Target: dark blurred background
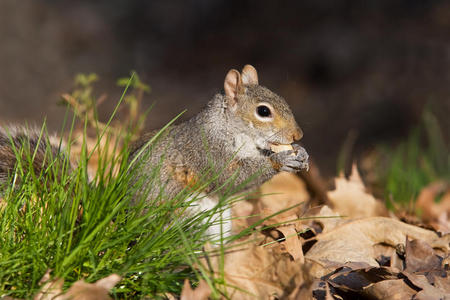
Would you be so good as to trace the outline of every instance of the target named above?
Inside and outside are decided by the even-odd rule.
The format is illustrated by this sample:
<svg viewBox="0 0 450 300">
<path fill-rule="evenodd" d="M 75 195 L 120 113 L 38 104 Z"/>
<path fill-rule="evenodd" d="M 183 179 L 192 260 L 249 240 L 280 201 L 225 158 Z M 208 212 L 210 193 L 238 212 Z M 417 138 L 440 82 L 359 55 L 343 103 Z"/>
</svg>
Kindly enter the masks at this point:
<svg viewBox="0 0 450 300">
<path fill-rule="evenodd" d="M 29 122 L 39 124 L 46 118 L 51 129 L 58 130 L 61 126 L 65 109 L 57 104 L 62 93 L 72 90 L 74 74 L 94 72 L 101 76 L 96 90 L 108 93 L 109 102 L 104 105 L 105 116 L 119 98 L 122 90 L 115 81 L 135 70 L 153 90 L 145 99 L 146 107 L 157 102 L 147 121 L 147 128 L 158 128 L 187 107 L 185 118 L 194 114 L 217 92 L 221 91 L 225 74 L 231 68 L 241 69 L 244 64 L 250 63 L 258 69 L 261 83 L 287 99 L 305 133 L 303 142 L 324 173 L 331 174 L 335 172 L 337 156 L 345 141 L 352 140 L 354 151 L 363 151 L 380 142 L 394 142 L 404 137 L 420 118 L 425 105 L 438 116 L 448 139 L 450 105 L 450 1 L 405 0 L 339 1 L 334 0 L 282 1 L 265 0 L 251 1 L 202 0 L 195 1 L 90 0 L 0 0 L 0 122 Z"/>
</svg>

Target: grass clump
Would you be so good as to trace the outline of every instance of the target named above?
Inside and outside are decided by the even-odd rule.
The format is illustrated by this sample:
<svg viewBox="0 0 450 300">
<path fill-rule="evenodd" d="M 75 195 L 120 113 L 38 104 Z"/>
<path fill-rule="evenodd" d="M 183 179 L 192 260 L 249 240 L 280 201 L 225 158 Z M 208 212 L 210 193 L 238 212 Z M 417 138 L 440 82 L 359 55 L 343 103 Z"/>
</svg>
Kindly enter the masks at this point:
<svg viewBox="0 0 450 300">
<path fill-rule="evenodd" d="M 416 199 L 422 188 L 433 182 L 440 180 L 450 180 L 450 148 L 444 137 L 437 119 L 431 112 L 425 111 L 421 123 L 417 128 L 413 129 L 407 138 L 394 147 L 384 146 L 380 146 L 377 151 L 379 153 L 377 161 L 377 166 L 376 170 L 378 179 L 377 185 L 384 191 L 384 196 L 387 201 L 388 207 L 392 208 L 401 206 L 404 207 L 411 205 Z"/>
<path fill-rule="evenodd" d="M 99 123 L 92 110 L 96 105 L 92 102 L 85 104 L 91 106 L 86 110 L 78 105 L 74 115 L 84 117 L 84 127 L 77 143 L 81 144 L 76 167 L 69 159 L 72 152 L 75 123 L 75 117 L 71 122 L 68 143 L 60 155 L 54 156 L 44 126 L 39 139 L 46 142 L 45 167 L 38 173 L 33 162 L 35 151 L 26 140 L 22 148 L 14 148 L 17 159 L 15 171 L 11 176 L 11 183 L 3 186 L 0 213 L 0 296 L 8 295 L 19 298 L 31 298 L 40 288 L 39 281 L 48 269 L 52 270 L 52 276 L 65 279 L 65 288 L 81 278 L 91 283 L 115 272 L 124 278 L 111 292 L 115 298 L 164 298 L 165 293 L 179 294 L 184 278 L 197 279 L 192 266 L 195 256 L 205 243 L 205 233 L 212 215 L 226 206 L 222 200 L 215 209 L 187 216 L 182 213 L 200 196 L 194 191 L 183 191 L 174 198 L 166 198 L 163 187 L 152 201 L 144 201 L 151 187 L 157 184 L 159 177 L 159 165 L 147 172 L 145 178 L 134 179 L 132 175 L 140 167 L 134 159 L 130 164 L 127 148 L 137 131 L 113 129 L 120 134 L 120 140 L 111 138 L 108 131 L 112 118 L 107 123 L 97 127 L 94 147 L 89 147 L 88 129 L 90 125 Z M 146 144 L 151 149 L 173 120 Z M 86 88 L 97 79 L 94 75 L 81 82 Z M 88 169 L 96 152 L 96 166 L 94 174 Z M 92 94 L 78 90 L 79 95 L 92 100 Z M 130 79 L 125 90 L 134 82 L 137 88 L 146 88 Z M 73 94 L 65 97 L 71 101 L 77 100 Z M 130 104 L 138 101 L 136 97 L 127 100 Z M 131 113 L 136 114 L 136 106 L 132 106 Z M 142 120 L 139 115 L 137 125 L 141 126 Z"/>
</svg>

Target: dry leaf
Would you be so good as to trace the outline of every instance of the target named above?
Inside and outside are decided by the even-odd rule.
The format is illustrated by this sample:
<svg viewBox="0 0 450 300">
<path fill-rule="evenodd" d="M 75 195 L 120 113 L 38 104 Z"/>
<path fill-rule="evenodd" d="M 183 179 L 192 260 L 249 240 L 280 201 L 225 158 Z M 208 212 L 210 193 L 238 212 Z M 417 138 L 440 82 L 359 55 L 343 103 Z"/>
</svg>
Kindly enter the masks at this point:
<svg viewBox="0 0 450 300">
<path fill-rule="evenodd" d="M 325 266 L 330 261 L 339 263 L 354 262 L 364 262 L 372 266 L 378 266 L 374 251 L 373 246 L 381 243 L 395 247 L 397 245 L 405 242 L 406 236 L 416 239 L 422 239 L 434 247 L 440 248 L 447 251 L 449 247 L 448 244 L 449 236 L 439 238 L 434 232 L 401 222 L 393 219 L 381 217 L 373 217 L 345 223 L 326 233 L 321 234 L 316 237 L 317 241 L 305 255 L 306 260 L 313 264 L 312 275 L 318 278 L 332 271 Z"/>
<path fill-rule="evenodd" d="M 268 216 L 290 207 L 294 208 L 284 212 L 275 216 L 266 222 L 266 224 L 273 224 L 280 223 L 280 220 L 285 221 L 287 217 L 294 215 L 298 216 L 303 214 L 304 207 L 300 204 L 306 204 L 309 199 L 309 194 L 303 181 L 294 174 L 286 172 L 280 172 L 269 181 L 262 185 L 260 190 L 262 195 L 258 201 L 259 208 L 258 212 L 264 214 L 260 217 Z"/>
<path fill-rule="evenodd" d="M 98 287 L 103 288 L 107 290 L 111 290 L 122 278 L 118 275 L 116 274 L 112 274 L 95 282 L 94 285 Z"/>
<path fill-rule="evenodd" d="M 449 271 L 441 267 L 441 274 L 437 276 L 426 277 L 417 273 L 404 272 L 400 272 L 393 268 L 389 267 L 370 267 L 366 263 L 356 262 L 348 263 L 339 266 L 331 273 L 319 279 L 313 291 L 317 295 L 321 295 L 315 299 L 325 299 L 324 287 L 329 284 L 331 293 L 334 299 L 396 299 L 447 299 L 448 295 L 447 286 L 445 281 L 448 281 Z M 337 263 L 330 263 L 330 267 L 336 267 Z"/>
<path fill-rule="evenodd" d="M 341 217 L 341 216 L 326 205 L 322 206 L 313 208 L 308 210 L 304 217 L 307 217 L 307 220 L 305 222 L 301 222 L 307 224 L 312 222 L 315 223 L 319 223 L 321 228 L 321 232 L 323 233 L 327 232 L 344 223 L 349 222 L 348 218 Z"/>
<path fill-rule="evenodd" d="M 200 280 L 198 287 L 194 289 L 192 289 L 188 279 L 185 279 L 183 289 L 181 293 L 180 300 L 207 300 L 211 293 L 211 290 L 209 286 L 204 280 Z"/>
<path fill-rule="evenodd" d="M 243 201 L 238 201 L 232 204 L 232 217 L 233 215 L 232 224 L 233 232 L 239 232 L 244 229 L 250 226 L 251 222 L 249 222 L 249 220 L 248 216 L 252 215 L 254 211 L 254 204 L 247 200 L 241 200 Z"/>
<path fill-rule="evenodd" d="M 448 185 L 446 182 L 439 181 L 430 184 L 422 189 L 416 201 L 416 208 L 422 209 L 422 216 L 425 220 L 436 219 L 444 212 L 450 213 L 450 190 L 444 195 L 439 203 L 435 202 L 435 199 L 439 193 L 444 192 L 448 189 Z"/>
<path fill-rule="evenodd" d="M 304 260 L 302 246 L 296 230 L 297 219 L 303 214 L 305 205 L 309 199 L 309 194 L 303 181 L 295 175 L 287 172 L 281 172 L 260 188 L 262 195 L 258 203 L 258 211 L 262 218 L 272 215 L 286 208 L 293 207 L 292 209 L 276 215 L 263 223 L 266 225 L 276 225 L 275 228 L 281 232 L 286 238 L 285 244 L 286 249 L 293 258 L 303 264 Z"/>
<path fill-rule="evenodd" d="M 250 202 L 238 203 L 235 205 L 234 212 L 241 216 L 246 213 L 248 215 L 253 214 L 258 216 L 251 219 L 250 222 L 251 223 L 271 215 L 275 214 L 280 211 L 289 207 L 293 208 L 264 221 L 264 225 L 272 225 L 284 235 L 286 239 L 283 243 L 286 249 L 294 259 L 300 262 L 304 262 L 301 243 L 297 233 L 295 224 L 298 222 L 299 215 L 303 213 L 304 208 L 301 204 L 306 204 L 309 199 L 309 195 L 303 181 L 295 175 L 287 172 L 281 172 L 275 176 L 268 182 L 263 185 L 260 190 L 262 196 L 260 197 L 255 206 L 251 206 Z M 243 225 L 235 221 L 235 228 Z"/>
<path fill-rule="evenodd" d="M 443 291 L 448 294 L 450 294 L 450 282 L 449 277 L 447 277 L 445 278 L 436 276 L 435 278 L 434 276 L 434 286 L 442 291 Z"/>
<path fill-rule="evenodd" d="M 445 234 L 450 234 L 450 213 L 446 212 L 443 212 L 434 223 L 431 224 L 432 227 L 438 232 L 439 232 L 444 235 Z M 450 194 L 449 192 L 448 197 L 450 200 Z"/>
<path fill-rule="evenodd" d="M 363 295 L 364 295 L 372 299 L 395 300 L 411 299 L 418 292 L 406 284 L 405 284 L 404 280 L 400 279 L 392 279 L 390 280 L 386 280 L 374 283 L 369 286 L 363 290 Z"/>
<path fill-rule="evenodd" d="M 103 300 L 113 299 L 108 294 L 110 289 L 111 289 L 122 279 L 118 274 L 112 274 L 107 277 L 103 278 L 92 284 L 84 282 L 83 280 L 79 280 L 72 285 L 66 293 L 63 293 L 62 288 L 64 281 L 63 279 L 57 278 L 50 281 L 50 269 L 43 277 L 40 282 L 45 283 L 40 292 L 34 296 L 34 300 L 92 300 Z"/>
<path fill-rule="evenodd" d="M 320 280 L 314 280 L 314 281 L 310 283 L 310 285 L 303 284 L 299 289 L 297 293 L 289 298 L 290 299 L 301 300 L 308 300 L 319 299 L 328 300 L 327 297 L 330 294 L 329 287 L 326 282 L 324 282 Z"/>
<path fill-rule="evenodd" d="M 326 281 L 334 287 L 339 289 L 345 292 L 361 292 L 368 287 L 374 283 L 385 280 L 397 279 L 397 274 L 391 271 L 391 269 L 386 267 L 369 267 L 365 264 L 346 264 L 342 267 L 338 268 L 335 272 L 327 277 Z"/>
<path fill-rule="evenodd" d="M 450 191 L 449 184 L 445 182 L 440 181 L 438 182 L 434 182 L 422 189 L 416 201 L 415 206 L 416 208 L 421 210 L 422 214 L 422 219 L 433 228 L 437 231 L 445 234 L 450 233 Z M 445 192 L 439 203 L 435 201 L 436 197 L 443 192 Z"/>
<path fill-rule="evenodd" d="M 113 299 L 108 295 L 110 289 L 114 287 L 121 279 L 121 277 L 115 274 L 112 274 L 107 277 L 99 280 L 93 284 L 87 283 L 82 280 L 80 280 L 74 283 L 67 292 L 67 293 L 62 296 L 61 300 L 71 299 L 74 300 L 96 300 L 94 299 L 103 300 Z"/>
<path fill-rule="evenodd" d="M 164 296 L 167 300 L 176 300 L 177 298 L 178 297 L 174 297 L 176 296 L 170 293 L 165 293 Z"/>
<path fill-rule="evenodd" d="M 380 266 L 393 266 L 389 264 L 393 261 L 392 260 L 391 258 L 395 255 L 396 255 L 395 249 L 391 246 L 383 244 L 376 244 L 373 246 L 374 256 L 376 260 Z"/>
<path fill-rule="evenodd" d="M 44 284 L 39 292 L 34 296 L 34 300 L 44 300 L 57 299 L 57 296 L 61 295 L 63 293 L 62 289 L 64 282 L 64 280 L 59 278 L 54 278 L 56 279 L 50 280 L 50 274 L 51 270 L 47 270 L 43 277 L 41 279 L 39 283 L 40 284 Z"/>
<path fill-rule="evenodd" d="M 299 261 L 300 263 L 304 263 L 304 257 L 301 243 L 294 225 L 290 224 L 291 225 L 281 226 L 277 227 L 277 231 L 278 229 L 284 236 L 286 240 L 285 241 L 286 248 L 288 252 L 293 258 L 295 260 Z"/>
<path fill-rule="evenodd" d="M 402 274 L 407 277 L 410 282 L 415 286 L 421 290 L 415 295 L 414 299 L 421 300 L 447 299 L 450 299 L 450 294 L 430 284 L 426 277 L 423 275 L 418 275 L 403 271 Z"/>
<path fill-rule="evenodd" d="M 309 199 L 309 194 L 303 181 L 295 175 L 287 172 L 280 172 L 267 182 L 261 186 L 260 192 L 254 196 L 257 198 L 245 201 L 239 201 L 233 204 L 233 216 L 235 216 L 233 223 L 233 230 L 237 232 L 268 216 L 290 207 L 294 208 L 276 216 L 270 220 L 266 220 L 265 225 L 269 225 L 281 223 L 280 220 L 287 220 L 285 216 L 296 216 L 291 219 L 296 219 L 302 214 Z"/>
<path fill-rule="evenodd" d="M 330 202 L 333 206 L 333 210 L 343 216 L 357 218 L 379 216 L 386 216 L 386 210 L 383 203 L 375 199 L 372 195 L 365 192 L 365 187 L 358 173 L 356 165 L 353 165 L 351 176 L 347 179 L 342 175 L 335 179 L 335 190 L 328 192 L 327 195 Z"/>
<path fill-rule="evenodd" d="M 226 289 L 228 296 L 232 299 L 270 299 L 270 295 L 286 296 L 303 282 L 303 277 L 301 264 L 292 260 L 289 255 L 282 252 L 280 244 L 263 247 L 241 241 L 238 248 L 230 244 L 224 258 L 224 270 L 225 280 L 227 284 Z M 219 263 L 220 257 L 216 255 L 210 250 L 208 253 L 209 265 L 204 259 L 202 264 L 206 267 L 210 265 L 215 273 L 219 275 Z"/>
<path fill-rule="evenodd" d="M 422 272 L 426 271 L 437 270 L 441 268 L 441 258 L 436 255 L 432 247 L 428 244 L 422 240 L 411 240 L 407 239 L 405 247 L 405 261 L 406 267 L 405 271 L 412 273 L 417 272 Z"/>
</svg>

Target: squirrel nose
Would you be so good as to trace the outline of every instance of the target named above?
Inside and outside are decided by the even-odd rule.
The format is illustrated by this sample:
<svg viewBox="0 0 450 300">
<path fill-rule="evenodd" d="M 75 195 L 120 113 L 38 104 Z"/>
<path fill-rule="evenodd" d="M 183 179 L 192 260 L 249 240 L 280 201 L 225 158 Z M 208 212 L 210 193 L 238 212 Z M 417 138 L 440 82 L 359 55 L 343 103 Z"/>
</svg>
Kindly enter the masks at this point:
<svg viewBox="0 0 450 300">
<path fill-rule="evenodd" d="M 300 140 L 303 136 L 303 131 L 299 128 L 293 132 L 293 140 L 296 141 Z"/>
</svg>

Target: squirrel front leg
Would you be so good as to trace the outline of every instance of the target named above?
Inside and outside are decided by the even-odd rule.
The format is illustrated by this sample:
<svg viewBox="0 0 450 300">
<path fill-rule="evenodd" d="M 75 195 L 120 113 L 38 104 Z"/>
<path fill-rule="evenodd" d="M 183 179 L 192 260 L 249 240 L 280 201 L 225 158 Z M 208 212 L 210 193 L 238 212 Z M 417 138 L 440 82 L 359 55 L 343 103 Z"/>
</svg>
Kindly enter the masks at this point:
<svg viewBox="0 0 450 300">
<path fill-rule="evenodd" d="M 304 148 L 296 144 L 293 144 L 294 150 L 283 151 L 271 154 L 269 157 L 275 169 L 279 171 L 296 172 L 304 169 L 308 170 L 309 168 L 308 160 L 309 156 Z"/>
</svg>

